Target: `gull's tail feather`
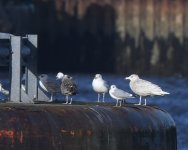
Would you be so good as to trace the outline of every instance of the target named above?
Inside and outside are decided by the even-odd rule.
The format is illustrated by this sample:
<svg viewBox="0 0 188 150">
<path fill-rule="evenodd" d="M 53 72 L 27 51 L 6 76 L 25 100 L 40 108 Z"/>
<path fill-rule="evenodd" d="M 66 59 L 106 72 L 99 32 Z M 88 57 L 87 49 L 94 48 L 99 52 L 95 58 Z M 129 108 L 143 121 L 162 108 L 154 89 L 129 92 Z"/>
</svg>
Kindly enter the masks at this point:
<svg viewBox="0 0 188 150">
<path fill-rule="evenodd" d="M 171 94 L 168 92 L 163 91 L 162 90 L 161 95 Z"/>
<path fill-rule="evenodd" d="M 152 95 L 165 96 L 163 95 L 169 94 L 170 94 L 170 93 L 163 91 L 155 91 L 157 92 L 153 92 Z"/>
</svg>

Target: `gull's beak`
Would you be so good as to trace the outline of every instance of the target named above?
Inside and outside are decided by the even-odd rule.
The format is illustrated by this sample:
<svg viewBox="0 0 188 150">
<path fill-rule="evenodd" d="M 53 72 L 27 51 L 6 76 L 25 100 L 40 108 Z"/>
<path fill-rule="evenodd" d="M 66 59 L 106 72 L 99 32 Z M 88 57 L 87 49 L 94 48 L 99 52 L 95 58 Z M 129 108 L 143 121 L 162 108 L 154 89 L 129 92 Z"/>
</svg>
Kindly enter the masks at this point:
<svg viewBox="0 0 188 150">
<path fill-rule="evenodd" d="M 130 75 L 129 77 L 125 77 L 126 80 L 130 80 Z"/>
<path fill-rule="evenodd" d="M 59 79 L 56 75 L 56 80 L 58 80 Z"/>
</svg>

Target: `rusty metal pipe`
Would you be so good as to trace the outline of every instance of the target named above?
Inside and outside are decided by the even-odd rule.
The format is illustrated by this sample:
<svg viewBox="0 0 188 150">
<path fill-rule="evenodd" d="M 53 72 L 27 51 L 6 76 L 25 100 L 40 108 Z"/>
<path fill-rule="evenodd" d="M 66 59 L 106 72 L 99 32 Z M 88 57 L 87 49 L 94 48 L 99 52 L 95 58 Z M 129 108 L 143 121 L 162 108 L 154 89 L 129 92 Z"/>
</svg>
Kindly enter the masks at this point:
<svg viewBox="0 0 188 150">
<path fill-rule="evenodd" d="M 19 149 L 36 150 L 81 150 L 121 150 L 125 149 L 130 150 L 142 150 L 140 149 L 149 150 L 176 150 L 176 130 L 175 123 L 172 118 L 167 112 L 157 108 L 146 106 L 137 106 L 129 105 L 125 107 L 100 106 L 92 105 L 72 105 L 72 106 L 57 104 L 24 104 L 0 104 L 0 149 L 3 150 L 12 149 L 21 150 Z"/>
</svg>

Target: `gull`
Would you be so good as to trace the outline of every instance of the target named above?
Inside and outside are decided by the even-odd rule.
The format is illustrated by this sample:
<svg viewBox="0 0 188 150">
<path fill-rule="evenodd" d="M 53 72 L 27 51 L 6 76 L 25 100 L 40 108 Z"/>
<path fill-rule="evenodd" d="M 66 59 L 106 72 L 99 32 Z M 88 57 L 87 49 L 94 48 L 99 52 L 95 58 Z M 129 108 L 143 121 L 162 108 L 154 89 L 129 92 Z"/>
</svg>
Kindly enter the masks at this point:
<svg viewBox="0 0 188 150">
<path fill-rule="evenodd" d="M 58 78 L 56 79 L 60 79 L 62 80 L 61 87 L 61 93 L 66 96 L 66 103 L 64 104 L 72 104 L 72 97 L 69 103 L 69 96 L 72 96 L 77 94 L 77 86 L 72 79 L 72 77 L 68 75 L 65 75 L 60 72 L 61 73 L 58 73 L 56 77 Z"/>
<path fill-rule="evenodd" d="M 116 101 L 116 107 L 117 107 L 120 100 L 120 105 L 119 105 L 121 108 L 122 101 L 126 99 L 127 98 L 134 98 L 133 95 L 127 92 L 125 92 L 125 91 L 118 88 L 114 85 L 111 85 L 109 92 L 110 96 L 115 99 L 116 99 L 117 103 Z"/>
<path fill-rule="evenodd" d="M 39 77 L 39 84 L 42 89 L 47 92 L 51 93 L 50 101 L 53 101 L 53 94 L 59 92 L 60 92 L 60 86 L 55 79 L 51 78 L 46 74 L 41 74 Z"/>
<path fill-rule="evenodd" d="M 140 100 L 138 105 L 141 105 L 141 101 L 142 97 L 149 96 L 153 96 L 155 95 L 162 96 L 166 94 L 171 94 L 169 93 L 164 91 L 157 85 L 145 80 L 139 78 L 139 76 L 135 74 L 131 74 L 133 75 L 129 75 L 131 76 L 124 78 L 130 80 L 130 83 L 129 84 L 132 91 L 136 94 L 140 96 Z M 146 97 L 145 100 L 145 104 L 143 105 L 146 105 Z"/>
<path fill-rule="evenodd" d="M 9 95 L 9 91 L 3 88 L 1 82 L 0 84 L 0 92 L 4 94 L 5 95 Z"/>
<path fill-rule="evenodd" d="M 21 80 L 21 89 L 26 92 L 26 74 L 24 73 Z"/>
<path fill-rule="evenodd" d="M 109 88 L 109 86 L 105 80 L 104 81 L 101 74 L 96 74 L 92 82 L 93 91 L 94 90 L 97 94 L 98 92 L 98 102 L 100 102 L 100 94 L 103 94 L 103 103 L 104 101 L 105 93 L 107 93 Z"/>
</svg>

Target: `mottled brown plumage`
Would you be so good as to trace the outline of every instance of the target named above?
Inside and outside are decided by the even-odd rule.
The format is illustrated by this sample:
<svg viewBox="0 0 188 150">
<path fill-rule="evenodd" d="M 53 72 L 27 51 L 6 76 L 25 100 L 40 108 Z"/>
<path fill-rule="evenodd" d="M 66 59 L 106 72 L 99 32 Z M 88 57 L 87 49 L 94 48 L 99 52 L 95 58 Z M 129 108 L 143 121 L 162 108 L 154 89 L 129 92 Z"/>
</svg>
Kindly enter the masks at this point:
<svg viewBox="0 0 188 150">
<path fill-rule="evenodd" d="M 71 79 L 73 78 L 67 75 L 64 75 L 62 79 L 61 88 L 61 93 L 66 96 L 66 104 L 68 104 L 68 96 L 76 95 L 77 93 L 77 87 L 73 80 Z M 71 100 L 69 104 L 73 103 L 72 102 L 72 98 Z"/>
</svg>

